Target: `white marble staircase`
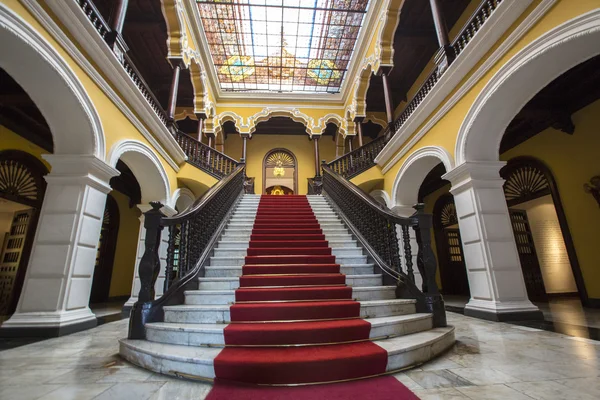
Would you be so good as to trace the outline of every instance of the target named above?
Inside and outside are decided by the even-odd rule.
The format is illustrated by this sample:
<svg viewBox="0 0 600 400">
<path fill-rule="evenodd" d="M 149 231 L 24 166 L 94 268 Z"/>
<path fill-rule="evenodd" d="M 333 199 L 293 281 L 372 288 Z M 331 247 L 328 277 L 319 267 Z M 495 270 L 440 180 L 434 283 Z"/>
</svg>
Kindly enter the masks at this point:
<svg viewBox="0 0 600 400">
<path fill-rule="evenodd" d="M 224 330 L 229 322 L 229 309 L 235 298 L 235 291 L 238 287 L 260 196 L 256 195 L 245 195 L 238 204 L 210 260 L 210 266 L 206 267 L 206 276 L 199 279 L 199 289 L 185 292 L 185 304 L 164 307 L 164 322 L 146 324 L 147 340 L 134 340 L 124 339 L 120 341 L 120 354 L 133 363 L 156 372 L 199 379 L 215 377 L 213 361 L 224 346 Z M 432 328 L 432 315 L 416 313 L 414 300 L 395 299 L 395 287 L 382 285 L 382 275 L 374 273 L 374 265 L 368 262 L 367 256 L 323 196 L 309 196 L 309 201 L 341 269 L 341 273 L 346 274 L 346 284 L 352 287 L 353 298 L 360 302 L 360 316 L 371 323 L 370 339 L 388 352 L 388 362 L 387 371 L 394 371 L 426 362 L 454 344 L 454 327 Z"/>
</svg>

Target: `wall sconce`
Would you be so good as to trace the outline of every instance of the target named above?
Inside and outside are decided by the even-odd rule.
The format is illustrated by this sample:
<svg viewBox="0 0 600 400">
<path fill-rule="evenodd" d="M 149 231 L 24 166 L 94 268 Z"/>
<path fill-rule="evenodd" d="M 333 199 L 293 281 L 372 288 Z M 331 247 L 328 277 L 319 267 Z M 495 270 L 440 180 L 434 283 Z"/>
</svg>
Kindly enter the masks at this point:
<svg viewBox="0 0 600 400">
<path fill-rule="evenodd" d="M 589 183 L 586 183 L 582 186 L 584 186 L 584 190 L 586 193 L 590 193 L 594 197 L 600 207 L 600 175 L 598 175 L 591 178 Z"/>
</svg>

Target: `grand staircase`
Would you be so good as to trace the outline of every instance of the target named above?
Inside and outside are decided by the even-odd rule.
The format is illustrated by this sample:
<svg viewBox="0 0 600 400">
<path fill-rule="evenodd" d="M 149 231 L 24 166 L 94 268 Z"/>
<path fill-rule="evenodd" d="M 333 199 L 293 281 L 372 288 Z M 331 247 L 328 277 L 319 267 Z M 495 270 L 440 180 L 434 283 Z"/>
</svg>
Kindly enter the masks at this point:
<svg viewBox="0 0 600 400">
<path fill-rule="evenodd" d="M 133 363 L 156 372 L 198 379 L 218 379 L 255 384 L 295 384 L 320 383 L 369 377 L 400 370 L 424 363 L 447 349 L 455 342 L 453 327 L 432 328 L 432 314 L 416 313 L 414 299 L 396 299 L 395 286 L 383 286 L 382 277 L 324 197 L 320 196 L 268 196 L 244 195 L 238 204 L 199 282 L 198 290 L 186 291 L 184 305 L 164 306 L 164 322 L 146 323 L 146 340 L 123 339 L 120 343 L 120 354 Z"/>
</svg>

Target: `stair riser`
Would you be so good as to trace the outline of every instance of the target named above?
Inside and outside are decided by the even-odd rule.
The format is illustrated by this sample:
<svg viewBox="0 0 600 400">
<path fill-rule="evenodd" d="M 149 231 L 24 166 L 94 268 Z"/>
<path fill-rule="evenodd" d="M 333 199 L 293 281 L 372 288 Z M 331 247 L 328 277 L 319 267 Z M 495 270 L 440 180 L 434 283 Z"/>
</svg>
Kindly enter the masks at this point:
<svg viewBox="0 0 600 400">
<path fill-rule="evenodd" d="M 231 268 L 223 267 L 215 267 L 211 266 L 206 268 L 206 278 L 227 277 L 240 277 L 242 274 L 242 268 L 238 267 L 238 268 L 227 266 Z M 346 267 L 342 266 L 340 269 L 340 273 L 347 275 L 373 275 L 373 266 L 357 267 Z M 381 285 L 380 281 L 374 286 Z"/>
<path fill-rule="evenodd" d="M 223 331 L 219 330 L 212 332 L 188 332 L 175 329 L 171 330 L 155 329 L 151 327 L 147 327 L 147 339 L 152 342 L 168 344 L 183 345 L 189 346 L 204 347 L 214 345 L 219 346 L 223 346 L 225 341 Z"/>
<path fill-rule="evenodd" d="M 185 310 L 177 311 L 165 309 L 165 322 L 170 323 L 230 323 L 230 317 L 229 306 L 222 311 L 212 310 Z M 360 318 L 369 318 L 404 315 L 415 313 L 415 304 L 397 304 L 389 305 L 367 306 L 361 304 L 360 313 Z"/>
<path fill-rule="evenodd" d="M 360 314 L 361 318 L 371 318 L 391 316 L 413 314 L 417 311 L 414 304 L 391 304 L 389 305 L 365 306 L 361 305 L 361 312 Z"/>
<path fill-rule="evenodd" d="M 388 363 L 386 369 L 388 371 L 398 370 L 407 366 L 423 363 L 430 360 L 450 348 L 455 342 L 454 330 L 452 330 L 436 340 L 435 342 L 420 346 L 414 349 L 396 354 L 392 352 L 388 352 Z"/>
<path fill-rule="evenodd" d="M 248 251 L 245 249 L 241 249 L 221 248 L 219 247 L 214 250 L 214 256 L 219 257 L 242 257 L 247 255 Z M 337 248 L 331 249 L 331 254 L 338 256 L 363 256 L 361 248 L 343 248 Z M 298 252 L 293 250 L 293 247 L 281 254 L 298 254 Z M 328 253 L 327 248 L 323 248 L 324 255 Z"/>
<path fill-rule="evenodd" d="M 189 332 L 177 329 L 175 325 L 171 330 L 157 329 L 147 326 L 147 339 L 152 342 L 168 344 L 202 347 L 211 346 L 224 346 L 225 341 L 224 337 L 223 330 L 219 330 L 198 332 Z M 401 336 L 428 330 L 432 328 L 432 322 L 431 318 L 423 318 L 414 320 L 400 321 L 378 326 L 372 325 L 370 332 L 369 337 L 373 339 L 385 337 Z"/>
<path fill-rule="evenodd" d="M 223 236 L 216 249 L 232 249 L 247 248 L 249 245 L 249 241 L 250 235 L 245 236 L 228 236 L 228 237 Z M 330 242 L 328 244 L 332 249 L 345 248 L 357 248 L 357 241 L 349 239 L 348 241 L 344 241 Z M 241 239 L 246 237 L 246 241 Z"/>
<path fill-rule="evenodd" d="M 190 305 L 225 305 L 235 303 L 235 293 L 227 294 L 212 294 L 202 293 L 202 291 L 194 291 L 185 294 L 185 304 Z M 375 289 L 367 291 L 363 290 L 353 291 L 352 298 L 359 301 L 386 300 L 391 300 L 395 298 L 394 290 L 382 289 Z"/>
<path fill-rule="evenodd" d="M 382 276 L 374 277 L 362 277 L 358 278 L 346 276 L 346 284 L 353 287 L 376 286 L 382 286 Z"/>
<path fill-rule="evenodd" d="M 226 266 L 241 266 L 245 264 L 245 260 L 244 257 L 237 256 L 239 257 L 223 257 L 221 258 L 211 257 L 210 265 L 211 267 Z M 343 265 L 362 264 L 366 264 L 367 260 L 367 256 L 336 256 L 336 262 Z M 215 252 L 218 250 L 216 248 Z"/>
<path fill-rule="evenodd" d="M 194 360 L 188 362 L 177 360 L 169 360 L 160 355 L 152 355 L 136 351 L 120 343 L 119 354 L 128 361 L 135 365 L 139 366 L 148 370 L 167 375 L 175 376 L 175 372 L 211 379 L 215 378 L 214 364 L 212 359 L 206 360 L 202 360 L 206 363 L 200 363 Z"/>
<path fill-rule="evenodd" d="M 234 281 L 204 281 L 200 280 L 198 289 L 202 290 L 234 290 L 239 288 L 239 278 Z"/>
</svg>

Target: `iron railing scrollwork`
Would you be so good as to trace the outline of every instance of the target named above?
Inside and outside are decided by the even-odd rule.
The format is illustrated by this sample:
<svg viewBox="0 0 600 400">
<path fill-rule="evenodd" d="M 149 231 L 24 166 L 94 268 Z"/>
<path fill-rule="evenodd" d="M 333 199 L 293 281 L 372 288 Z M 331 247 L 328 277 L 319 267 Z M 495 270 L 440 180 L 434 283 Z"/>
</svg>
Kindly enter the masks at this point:
<svg viewBox="0 0 600 400">
<path fill-rule="evenodd" d="M 176 132 L 176 140 L 188 158 L 186 161 L 215 177 L 219 179 L 230 174 L 238 165 L 238 161 L 226 155 L 188 135 L 180 131 Z"/>
<path fill-rule="evenodd" d="M 328 165 L 333 171 L 347 179 L 354 177 L 376 165 L 374 161 L 376 157 L 386 144 L 385 139 L 385 129 L 383 134 L 372 141 L 330 162 Z"/>
<path fill-rule="evenodd" d="M 146 230 L 145 243 L 145 251 L 139 266 L 139 273 L 141 284 L 138 300 L 131 310 L 128 338 L 133 339 L 146 339 L 145 323 L 164 321 L 163 306 L 184 303 L 184 291 L 198 288 L 197 278 L 204 275 L 204 264 L 208 259 L 237 202 L 244 193 L 245 165 L 241 162 L 231 173 L 221 180 L 191 206 L 182 212 L 172 217 L 166 217 L 160 210 L 162 204 L 155 202 L 151 203 L 152 209 L 144 214 L 144 226 Z M 160 271 L 160 263 L 159 248 L 164 229 L 168 230 L 164 290 L 163 296 L 155 300 L 154 288 Z"/>
<path fill-rule="evenodd" d="M 361 243 L 384 275 L 384 284 L 393 284 L 397 286 L 396 294 L 397 298 L 414 298 L 417 302 L 417 311 L 433 313 L 434 326 L 438 327 L 447 325 L 443 300 L 437 287 L 436 278 L 437 263 L 431 247 L 432 216 L 424 213 L 423 205 L 417 205 L 415 214 L 408 218 L 398 216 L 366 194 L 356 186 L 323 163 L 323 194 L 329 199 L 353 233 Z M 423 280 L 422 291 L 415 285 L 415 273 L 413 269 L 413 259 L 410 229 L 414 230 L 417 240 L 418 249 L 417 256 L 417 266 Z M 403 247 L 402 256 L 399 247 L 400 239 Z"/>
</svg>

